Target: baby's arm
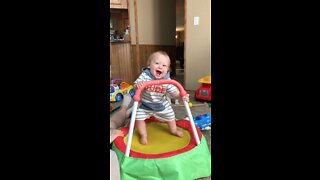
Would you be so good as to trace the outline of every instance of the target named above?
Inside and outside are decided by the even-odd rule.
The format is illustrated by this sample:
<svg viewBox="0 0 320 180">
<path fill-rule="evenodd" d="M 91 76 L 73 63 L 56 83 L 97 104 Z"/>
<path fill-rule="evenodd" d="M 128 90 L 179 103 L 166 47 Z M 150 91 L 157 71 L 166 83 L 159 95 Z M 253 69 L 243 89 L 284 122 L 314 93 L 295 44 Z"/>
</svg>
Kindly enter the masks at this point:
<svg viewBox="0 0 320 180">
<path fill-rule="evenodd" d="M 176 91 L 169 93 L 172 98 L 176 98 L 176 99 L 180 98 L 180 92 L 179 91 Z M 187 94 L 181 98 L 183 99 L 183 100 L 187 102 L 189 102 L 189 94 Z"/>
<path fill-rule="evenodd" d="M 146 77 L 145 73 L 144 73 L 140 74 L 140 75 L 134 82 L 134 86 L 133 84 L 134 89 L 141 89 L 143 85 L 144 80 L 145 82 Z"/>
<path fill-rule="evenodd" d="M 124 136 L 123 132 L 121 130 L 115 129 L 111 129 L 110 127 L 110 143 L 111 143 L 119 136 Z"/>
</svg>

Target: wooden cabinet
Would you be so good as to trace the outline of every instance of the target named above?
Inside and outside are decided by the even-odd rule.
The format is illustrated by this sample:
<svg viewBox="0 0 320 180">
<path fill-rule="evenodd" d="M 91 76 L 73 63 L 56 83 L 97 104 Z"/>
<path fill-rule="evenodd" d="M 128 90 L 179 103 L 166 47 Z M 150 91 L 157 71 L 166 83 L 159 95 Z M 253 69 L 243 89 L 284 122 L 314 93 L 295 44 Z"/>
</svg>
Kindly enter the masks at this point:
<svg viewBox="0 0 320 180">
<path fill-rule="evenodd" d="M 113 24 L 113 28 L 115 31 L 114 37 L 121 37 L 126 41 L 114 42 L 110 42 L 110 58 L 111 78 L 122 78 L 126 83 L 132 84 L 136 77 L 134 77 L 133 72 L 134 71 L 133 66 L 131 54 L 130 31 L 126 30 L 130 27 L 129 23 L 128 4 L 128 0 L 110 0 L 110 20 Z"/>
<path fill-rule="evenodd" d="M 128 4 L 127 0 L 110 0 L 110 8 L 119 9 L 128 9 Z"/>
<path fill-rule="evenodd" d="M 110 4 L 121 4 L 121 0 L 110 0 Z"/>
<path fill-rule="evenodd" d="M 127 27 L 130 27 L 129 22 L 128 10 L 124 9 L 110 9 L 110 21 L 111 21 L 113 25 L 113 30 L 114 28 L 115 32 L 114 36 L 118 35 L 119 36 L 123 37 L 125 40 L 130 41 L 130 30 L 129 28 L 129 33 L 125 34 Z"/>
</svg>

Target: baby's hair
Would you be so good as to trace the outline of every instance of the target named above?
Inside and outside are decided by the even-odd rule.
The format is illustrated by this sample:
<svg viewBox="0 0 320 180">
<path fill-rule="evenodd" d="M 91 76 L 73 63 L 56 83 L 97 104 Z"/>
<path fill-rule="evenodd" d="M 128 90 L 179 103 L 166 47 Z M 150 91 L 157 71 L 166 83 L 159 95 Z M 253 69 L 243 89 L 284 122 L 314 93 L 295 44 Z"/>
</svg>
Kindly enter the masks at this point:
<svg viewBox="0 0 320 180">
<path fill-rule="evenodd" d="M 169 55 L 164 51 L 160 51 L 162 50 L 158 51 L 157 51 L 151 54 L 148 59 L 147 63 L 148 67 L 150 65 L 152 60 L 154 60 L 156 56 L 160 54 L 161 55 L 166 56 L 164 57 L 168 58 L 169 62 L 169 68 L 171 63 Z"/>
</svg>

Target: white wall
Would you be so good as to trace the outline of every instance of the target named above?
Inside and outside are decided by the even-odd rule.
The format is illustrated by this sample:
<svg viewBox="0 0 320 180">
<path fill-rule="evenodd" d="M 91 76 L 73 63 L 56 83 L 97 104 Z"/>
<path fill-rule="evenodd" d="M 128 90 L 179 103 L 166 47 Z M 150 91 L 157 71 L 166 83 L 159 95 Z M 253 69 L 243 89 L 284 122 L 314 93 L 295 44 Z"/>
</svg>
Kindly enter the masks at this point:
<svg viewBox="0 0 320 180">
<path fill-rule="evenodd" d="M 185 33 L 185 47 L 186 51 L 185 60 L 185 85 L 187 90 L 196 90 L 200 85 L 197 81 L 204 76 L 211 75 L 211 0 L 185 0 L 186 6 L 185 11 L 187 15 Z M 199 16 L 199 25 L 194 27 L 193 22 L 194 16 Z"/>
</svg>

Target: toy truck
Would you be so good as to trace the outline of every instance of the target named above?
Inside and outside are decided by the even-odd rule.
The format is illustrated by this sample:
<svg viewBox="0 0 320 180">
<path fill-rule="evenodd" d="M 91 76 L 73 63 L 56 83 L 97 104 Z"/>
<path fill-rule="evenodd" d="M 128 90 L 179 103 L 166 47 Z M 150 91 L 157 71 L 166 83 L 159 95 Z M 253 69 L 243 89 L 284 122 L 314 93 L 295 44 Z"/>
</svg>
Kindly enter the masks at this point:
<svg viewBox="0 0 320 180">
<path fill-rule="evenodd" d="M 196 91 L 195 95 L 195 99 L 198 100 L 211 101 L 211 76 L 208 76 L 204 77 L 198 80 L 199 83 L 201 83 L 201 85 Z"/>
</svg>

